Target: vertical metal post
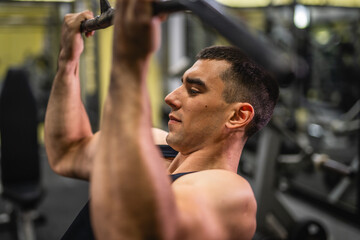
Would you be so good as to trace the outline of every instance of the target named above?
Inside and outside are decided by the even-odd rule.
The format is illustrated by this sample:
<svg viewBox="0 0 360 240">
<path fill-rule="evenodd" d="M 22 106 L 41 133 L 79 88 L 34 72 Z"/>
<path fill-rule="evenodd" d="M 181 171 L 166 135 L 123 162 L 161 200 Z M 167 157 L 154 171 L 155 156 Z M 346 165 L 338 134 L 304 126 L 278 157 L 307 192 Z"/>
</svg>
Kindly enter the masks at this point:
<svg viewBox="0 0 360 240">
<path fill-rule="evenodd" d="M 279 200 L 277 196 L 276 181 L 276 164 L 280 149 L 282 138 L 278 132 L 270 127 L 266 127 L 262 132 L 258 145 L 256 160 L 256 165 L 255 186 L 254 190 L 258 205 L 257 218 L 257 225 L 260 232 L 269 230 L 277 234 L 282 239 L 287 238 L 289 229 L 292 227 L 295 221 L 286 208 Z"/>
</svg>

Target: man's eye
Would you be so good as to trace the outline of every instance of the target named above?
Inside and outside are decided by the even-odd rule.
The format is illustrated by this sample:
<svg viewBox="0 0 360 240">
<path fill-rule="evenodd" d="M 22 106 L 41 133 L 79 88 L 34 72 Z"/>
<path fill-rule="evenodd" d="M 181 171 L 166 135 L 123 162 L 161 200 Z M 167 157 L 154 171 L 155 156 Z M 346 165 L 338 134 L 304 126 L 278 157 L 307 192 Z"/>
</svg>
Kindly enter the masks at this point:
<svg viewBox="0 0 360 240">
<path fill-rule="evenodd" d="M 198 90 L 190 88 L 189 91 L 190 94 L 197 94 L 200 92 Z"/>
</svg>

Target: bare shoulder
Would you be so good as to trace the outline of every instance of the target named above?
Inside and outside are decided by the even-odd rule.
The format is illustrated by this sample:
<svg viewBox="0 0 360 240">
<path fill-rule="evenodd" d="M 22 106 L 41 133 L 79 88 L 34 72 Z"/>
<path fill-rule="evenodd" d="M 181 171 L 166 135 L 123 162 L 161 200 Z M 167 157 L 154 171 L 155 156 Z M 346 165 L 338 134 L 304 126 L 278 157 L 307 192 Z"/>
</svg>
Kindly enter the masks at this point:
<svg viewBox="0 0 360 240">
<path fill-rule="evenodd" d="M 255 231 L 256 225 L 256 201 L 251 186 L 244 178 L 233 172 L 222 170 L 207 170 L 186 175 L 180 178 L 172 184 L 177 200 L 187 202 L 186 207 L 189 209 L 196 208 L 199 203 L 204 207 L 204 211 L 210 211 L 214 222 L 217 226 L 221 226 L 218 230 L 218 234 L 222 234 L 222 239 L 251 239 Z"/>
</svg>

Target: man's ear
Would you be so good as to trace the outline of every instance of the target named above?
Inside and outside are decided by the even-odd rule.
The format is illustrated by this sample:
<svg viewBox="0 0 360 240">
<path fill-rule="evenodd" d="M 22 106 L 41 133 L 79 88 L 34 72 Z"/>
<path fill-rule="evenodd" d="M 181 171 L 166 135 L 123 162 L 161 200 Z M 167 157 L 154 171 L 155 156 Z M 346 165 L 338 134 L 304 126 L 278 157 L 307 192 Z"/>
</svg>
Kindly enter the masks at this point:
<svg viewBox="0 0 360 240">
<path fill-rule="evenodd" d="M 244 127 L 250 123 L 253 118 L 255 114 L 254 109 L 251 104 L 247 103 L 235 103 L 234 106 L 232 114 L 226 125 L 229 129 L 232 129 Z"/>
</svg>

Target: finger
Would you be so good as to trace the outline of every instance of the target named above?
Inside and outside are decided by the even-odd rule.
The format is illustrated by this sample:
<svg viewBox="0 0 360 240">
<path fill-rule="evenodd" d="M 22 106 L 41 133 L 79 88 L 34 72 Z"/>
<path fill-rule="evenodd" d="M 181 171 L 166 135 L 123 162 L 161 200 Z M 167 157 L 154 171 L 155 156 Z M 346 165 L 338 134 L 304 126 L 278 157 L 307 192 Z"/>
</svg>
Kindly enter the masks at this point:
<svg viewBox="0 0 360 240">
<path fill-rule="evenodd" d="M 85 36 L 88 37 L 92 37 L 95 33 L 95 31 L 91 31 L 89 32 L 85 32 Z"/>
<path fill-rule="evenodd" d="M 167 13 L 161 13 L 156 16 L 161 22 L 162 22 L 166 21 L 168 18 L 169 14 Z"/>
<path fill-rule="evenodd" d="M 88 10 L 86 10 L 84 11 L 79 13 L 77 17 L 76 16 L 76 20 L 79 24 L 84 21 L 88 19 L 90 19 L 94 18 L 94 16 L 92 12 Z"/>
<path fill-rule="evenodd" d="M 89 10 L 86 10 L 80 13 L 80 16 L 81 14 L 83 18 L 88 19 L 94 18 L 94 16 L 93 12 Z"/>
<path fill-rule="evenodd" d="M 94 15 L 92 11 L 86 10 L 84 11 L 79 13 L 79 15 L 78 15 L 76 20 L 77 22 L 77 24 L 81 25 L 83 21 L 94 18 Z M 90 37 L 94 35 L 94 32 L 92 31 L 88 32 L 85 32 L 85 36 L 88 37 Z M 78 28 L 79 30 L 80 32 L 80 27 Z"/>
</svg>

